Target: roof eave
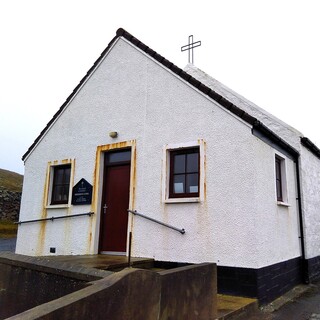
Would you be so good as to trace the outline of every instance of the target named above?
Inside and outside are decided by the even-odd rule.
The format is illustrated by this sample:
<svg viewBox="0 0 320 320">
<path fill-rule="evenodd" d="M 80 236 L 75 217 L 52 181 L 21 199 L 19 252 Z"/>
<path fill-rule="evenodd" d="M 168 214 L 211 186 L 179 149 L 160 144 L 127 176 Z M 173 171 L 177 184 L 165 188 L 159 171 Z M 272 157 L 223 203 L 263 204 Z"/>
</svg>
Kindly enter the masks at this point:
<svg viewBox="0 0 320 320">
<path fill-rule="evenodd" d="M 318 158 L 320 159 L 320 150 L 311 140 L 306 137 L 301 137 L 300 140 L 302 145 L 305 147 L 313 154 Z"/>
</svg>

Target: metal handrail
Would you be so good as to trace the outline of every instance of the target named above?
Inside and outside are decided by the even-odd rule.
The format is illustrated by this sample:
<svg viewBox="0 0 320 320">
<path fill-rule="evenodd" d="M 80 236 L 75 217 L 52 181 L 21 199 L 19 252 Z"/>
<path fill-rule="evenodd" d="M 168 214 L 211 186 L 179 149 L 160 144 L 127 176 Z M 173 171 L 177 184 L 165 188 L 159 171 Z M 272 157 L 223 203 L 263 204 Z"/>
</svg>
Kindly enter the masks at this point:
<svg viewBox="0 0 320 320">
<path fill-rule="evenodd" d="M 158 220 L 154 219 L 143 214 L 139 213 L 135 210 L 130 210 L 128 209 L 127 211 L 135 215 L 137 215 L 144 218 L 159 224 L 174 230 L 180 232 L 181 234 L 185 234 L 185 229 L 180 229 L 170 225 L 162 222 Z"/>
<path fill-rule="evenodd" d="M 87 212 L 89 213 L 84 213 L 71 215 L 61 216 L 56 217 L 52 216 L 51 218 L 45 218 L 30 220 L 14 222 L 14 224 L 18 224 L 20 225 L 22 224 L 35 222 L 46 221 L 50 220 L 53 221 L 58 219 L 62 219 L 75 217 L 82 216 L 89 216 L 89 217 L 95 213 L 93 212 Z"/>
</svg>

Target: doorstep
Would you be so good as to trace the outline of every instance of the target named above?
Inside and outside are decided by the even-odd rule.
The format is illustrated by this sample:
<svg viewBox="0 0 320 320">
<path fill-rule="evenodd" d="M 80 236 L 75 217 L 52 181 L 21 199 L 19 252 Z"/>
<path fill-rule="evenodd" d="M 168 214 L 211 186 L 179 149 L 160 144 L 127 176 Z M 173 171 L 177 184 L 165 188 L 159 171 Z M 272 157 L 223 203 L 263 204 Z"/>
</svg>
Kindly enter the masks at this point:
<svg viewBox="0 0 320 320">
<path fill-rule="evenodd" d="M 230 320 L 234 319 L 239 318 L 245 315 L 249 316 L 250 315 L 258 310 L 258 300 L 256 299 L 233 296 L 218 294 L 217 297 L 217 308 L 218 320 Z"/>
</svg>

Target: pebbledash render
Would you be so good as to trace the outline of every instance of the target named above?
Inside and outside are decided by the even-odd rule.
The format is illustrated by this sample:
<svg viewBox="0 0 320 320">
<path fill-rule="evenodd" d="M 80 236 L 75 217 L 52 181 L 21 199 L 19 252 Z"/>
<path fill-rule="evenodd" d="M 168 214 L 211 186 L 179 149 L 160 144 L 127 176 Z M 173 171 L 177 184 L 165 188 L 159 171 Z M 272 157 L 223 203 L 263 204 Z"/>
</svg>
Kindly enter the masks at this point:
<svg viewBox="0 0 320 320">
<path fill-rule="evenodd" d="M 130 241 L 132 257 L 151 257 L 158 261 L 188 263 L 215 262 L 218 266 L 218 291 L 256 297 L 264 304 L 300 283 L 317 279 L 320 273 L 320 150 L 299 132 L 250 102 L 192 65 L 182 70 L 135 38 L 123 29 L 119 29 L 111 42 L 24 155 L 25 171 L 16 253 L 35 256 L 52 255 L 116 254 L 128 255 Z M 177 228 L 172 229 L 128 212 L 128 209 Z"/>
</svg>

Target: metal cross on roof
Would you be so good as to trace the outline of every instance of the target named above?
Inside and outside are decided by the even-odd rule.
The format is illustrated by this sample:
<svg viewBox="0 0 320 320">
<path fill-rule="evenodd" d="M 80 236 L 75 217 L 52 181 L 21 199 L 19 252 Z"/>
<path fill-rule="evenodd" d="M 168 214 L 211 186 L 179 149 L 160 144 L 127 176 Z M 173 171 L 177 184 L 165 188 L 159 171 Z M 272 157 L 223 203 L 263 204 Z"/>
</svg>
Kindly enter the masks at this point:
<svg viewBox="0 0 320 320">
<path fill-rule="evenodd" d="M 181 48 L 181 52 L 184 51 L 188 50 L 188 63 L 194 63 L 194 58 L 193 49 L 196 47 L 201 46 L 201 41 L 193 42 L 193 35 L 190 35 L 188 39 L 188 45 L 182 46 Z"/>
</svg>

